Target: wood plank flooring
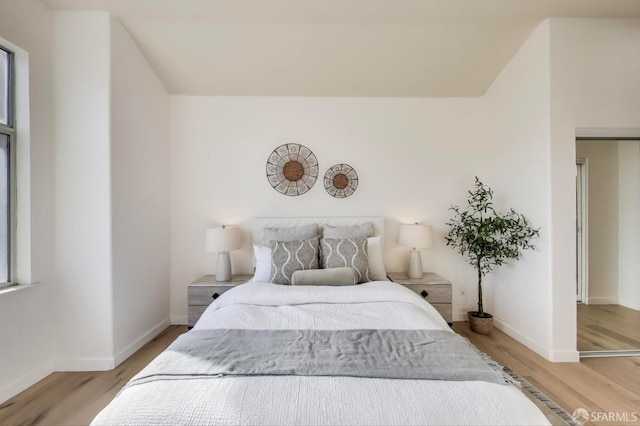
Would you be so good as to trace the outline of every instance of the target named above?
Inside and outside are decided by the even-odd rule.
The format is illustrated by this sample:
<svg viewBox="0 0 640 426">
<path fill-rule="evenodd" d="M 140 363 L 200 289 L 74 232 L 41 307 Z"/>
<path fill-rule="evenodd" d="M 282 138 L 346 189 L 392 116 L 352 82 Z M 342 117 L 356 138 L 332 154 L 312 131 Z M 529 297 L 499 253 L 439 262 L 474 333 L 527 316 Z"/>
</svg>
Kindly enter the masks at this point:
<svg viewBox="0 0 640 426">
<path fill-rule="evenodd" d="M 101 372 L 62 372 L 54 373 L 8 401 L 0 405 L 0 425 L 87 425 L 103 407 L 108 404 L 129 379 L 139 371 L 181 334 L 187 331 L 186 326 L 170 326 L 132 356 L 113 370 Z"/>
<path fill-rule="evenodd" d="M 620 305 L 591 305 L 577 304 L 578 318 L 578 334 L 577 338 L 579 351 L 622 350 L 640 350 L 640 312 Z"/>
<path fill-rule="evenodd" d="M 580 363 L 550 363 L 497 329 L 489 337 L 471 333 L 466 322 L 456 322 L 453 327 L 457 332 L 468 337 L 472 342 L 498 362 L 511 368 L 571 413 L 580 406 L 591 412 L 601 412 L 638 413 L 638 422 L 614 422 L 602 421 L 588 422 L 587 425 L 640 424 L 640 358 L 603 358 L 585 359 Z M 178 336 L 186 331 L 186 326 L 171 326 L 148 344 L 114 370 L 105 372 L 55 373 L 0 406 L 0 425 L 86 425 L 115 395 L 128 380 Z"/>
<path fill-rule="evenodd" d="M 553 363 L 546 360 L 521 344 L 495 328 L 491 335 L 485 336 L 471 332 L 467 322 L 456 322 L 453 327 L 456 332 L 465 336 L 482 351 L 486 353 L 499 363 L 509 367 L 532 384 L 571 414 L 578 408 L 583 408 L 601 421 L 588 421 L 586 425 L 640 425 L 640 357 L 616 358 L 598 358 L 582 359 L 580 363 Z M 632 420 L 635 412 L 638 420 L 629 422 L 617 421 L 605 421 L 604 416 L 611 416 L 607 413 L 626 413 L 627 418 Z"/>
</svg>

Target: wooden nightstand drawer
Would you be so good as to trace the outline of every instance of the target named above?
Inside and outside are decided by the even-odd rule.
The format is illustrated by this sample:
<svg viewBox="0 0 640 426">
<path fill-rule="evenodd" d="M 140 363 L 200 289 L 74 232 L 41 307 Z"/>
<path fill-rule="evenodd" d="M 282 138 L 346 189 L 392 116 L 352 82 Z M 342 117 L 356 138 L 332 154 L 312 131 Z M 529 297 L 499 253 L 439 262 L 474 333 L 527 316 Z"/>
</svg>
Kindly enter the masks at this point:
<svg viewBox="0 0 640 426">
<path fill-rule="evenodd" d="M 413 279 L 408 277 L 403 273 L 389 273 L 389 278 L 394 282 L 402 285 L 420 295 L 434 307 L 451 326 L 452 322 L 452 286 L 450 282 L 441 277 L 436 274 L 426 272 L 422 278 Z"/>
<path fill-rule="evenodd" d="M 442 316 L 445 320 L 446 321 L 451 325 L 452 321 L 452 305 L 448 304 L 432 303 L 432 305 Z"/>
<path fill-rule="evenodd" d="M 188 300 L 189 306 L 208 306 L 214 300 L 222 294 L 236 285 L 227 285 L 223 286 L 219 285 L 190 285 L 188 289 Z"/>
<path fill-rule="evenodd" d="M 190 305 L 188 308 L 188 326 L 191 327 L 194 325 L 204 312 L 208 306 L 209 305 L 195 306 Z"/>
<path fill-rule="evenodd" d="M 202 314 L 211 303 L 225 292 L 240 284 L 246 283 L 253 275 L 234 275 L 231 281 L 225 282 L 217 282 L 215 275 L 207 275 L 188 285 L 188 326 L 192 328 Z"/>
<path fill-rule="evenodd" d="M 450 304 L 452 301 L 452 294 L 451 285 L 441 284 L 432 285 L 428 284 L 402 284 L 406 287 L 410 289 L 420 295 L 432 304 L 437 303 L 446 303 Z M 425 296 L 424 294 L 428 294 Z"/>
</svg>

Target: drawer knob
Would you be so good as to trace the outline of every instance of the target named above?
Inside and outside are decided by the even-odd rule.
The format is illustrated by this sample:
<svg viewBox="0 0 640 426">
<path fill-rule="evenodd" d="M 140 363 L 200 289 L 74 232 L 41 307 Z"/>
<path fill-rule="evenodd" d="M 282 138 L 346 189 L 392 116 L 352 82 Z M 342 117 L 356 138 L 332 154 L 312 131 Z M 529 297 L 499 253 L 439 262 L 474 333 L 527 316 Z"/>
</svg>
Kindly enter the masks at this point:
<svg viewBox="0 0 640 426">
<path fill-rule="evenodd" d="M 428 292 L 425 290 L 424 290 L 420 293 L 423 298 L 426 298 L 428 296 Z"/>
<path fill-rule="evenodd" d="M 218 293 L 214 293 L 212 296 L 212 297 L 214 300 L 218 298 L 220 295 Z"/>
</svg>

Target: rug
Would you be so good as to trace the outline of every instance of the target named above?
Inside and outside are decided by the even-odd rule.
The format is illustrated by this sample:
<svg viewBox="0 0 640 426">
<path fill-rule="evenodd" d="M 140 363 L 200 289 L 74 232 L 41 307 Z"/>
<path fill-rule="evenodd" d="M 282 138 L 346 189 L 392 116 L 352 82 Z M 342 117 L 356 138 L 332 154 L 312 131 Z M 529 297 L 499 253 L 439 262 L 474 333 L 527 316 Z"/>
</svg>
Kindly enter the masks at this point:
<svg viewBox="0 0 640 426">
<path fill-rule="evenodd" d="M 511 376 L 513 380 L 519 384 L 522 391 L 545 415 L 551 424 L 555 426 L 582 426 L 582 424 L 566 411 L 551 399 L 530 383 L 508 367 L 503 367 L 504 371 Z"/>
</svg>

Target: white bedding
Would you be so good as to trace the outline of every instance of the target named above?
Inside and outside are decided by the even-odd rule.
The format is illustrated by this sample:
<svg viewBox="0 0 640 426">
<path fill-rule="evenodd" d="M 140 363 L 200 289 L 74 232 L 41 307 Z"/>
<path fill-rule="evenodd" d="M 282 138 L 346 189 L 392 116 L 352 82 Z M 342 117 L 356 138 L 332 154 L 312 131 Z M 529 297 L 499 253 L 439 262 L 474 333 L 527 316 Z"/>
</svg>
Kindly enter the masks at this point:
<svg viewBox="0 0 640 426">
<path fill-rule="evenodd" d="M 155 381 L 126 388 L 95 418 L 93 424 L 172 424 L 266 424 L 270 425 L 337 424 L 368 425 L 424 424 L 479 425 L 521 424 L 526 425 L 549 424 L 545 416 L 515 386 L 472 381 L 402 380 L 340 377 L 279 376 L 252 376 Z M 221 328 L 266 329 L 450 329 L 433 307 L 410 290 L 393 283 L 380 281 L 349 287 L 300 286 L 294 287 L 255 282 L 242 285 L 226 292 L 206 310 L 194 329 Z M 177 362 L 193 362 L 186 358 Z"/>
</svg>

